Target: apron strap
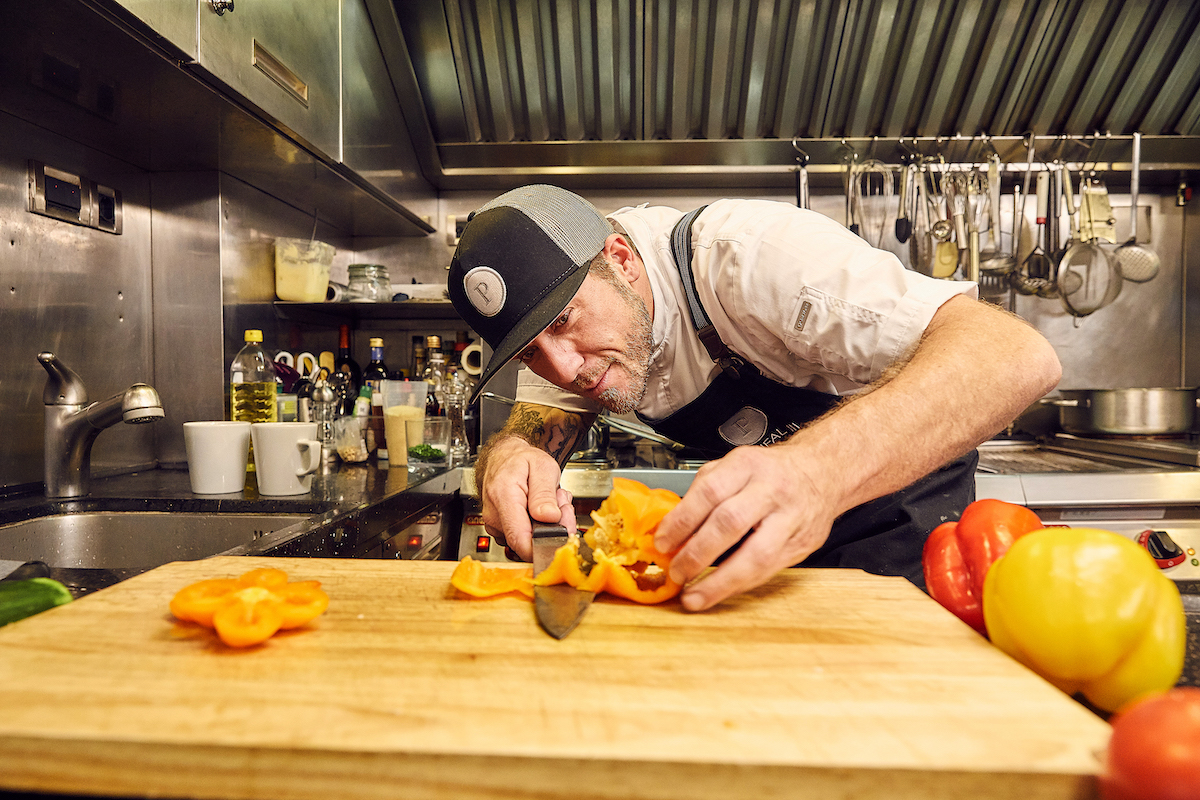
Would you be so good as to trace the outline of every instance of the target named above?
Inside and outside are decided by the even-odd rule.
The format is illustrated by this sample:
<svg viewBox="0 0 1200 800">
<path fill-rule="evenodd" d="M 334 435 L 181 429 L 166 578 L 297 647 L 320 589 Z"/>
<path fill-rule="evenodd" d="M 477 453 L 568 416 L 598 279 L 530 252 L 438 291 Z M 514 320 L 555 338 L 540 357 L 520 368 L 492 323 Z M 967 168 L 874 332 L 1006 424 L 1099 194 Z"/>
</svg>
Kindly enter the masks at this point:
<svg viewBox="0 0 1200 800">
<path fill-rule="evenodd" d="M 693 248 L 691 231 L 694 221 L 708 206 L 702 206 L 684 215 L 673 228 L 670 239 L 673 260 L 681 278 L 690 316 L 697 334 L 713 361 L 730 377 L 737 379 L 745 375 L 758 374 L 757 369 L 743 358 L 730 350 L 721 339 L 699 299 L 691 266 Z"/>
</svg>

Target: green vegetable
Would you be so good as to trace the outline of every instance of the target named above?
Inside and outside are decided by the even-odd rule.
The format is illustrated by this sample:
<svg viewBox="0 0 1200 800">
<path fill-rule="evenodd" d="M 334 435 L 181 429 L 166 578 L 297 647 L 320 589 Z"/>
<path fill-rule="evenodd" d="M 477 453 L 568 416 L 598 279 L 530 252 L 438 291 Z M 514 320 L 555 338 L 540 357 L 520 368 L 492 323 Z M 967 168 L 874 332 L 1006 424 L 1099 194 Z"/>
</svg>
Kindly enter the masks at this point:
<svg viewBox="0 0 1200 800">
<path fill-rule="evenodd" d="M 410 457 L 422 461 L 430 461 L 441 460 L 445 457 L 445 453 L 442 449 L 426 444 L 422 444 L 409 448 L 408 452 Z"/>
<path fill-rule="evenodd" d="M 71 601 L 73 597 L 64 585 L 52 579 L 39 577 L 25 580 L 0 581 L 0 626 L 26 618 Z"/>
</svg>

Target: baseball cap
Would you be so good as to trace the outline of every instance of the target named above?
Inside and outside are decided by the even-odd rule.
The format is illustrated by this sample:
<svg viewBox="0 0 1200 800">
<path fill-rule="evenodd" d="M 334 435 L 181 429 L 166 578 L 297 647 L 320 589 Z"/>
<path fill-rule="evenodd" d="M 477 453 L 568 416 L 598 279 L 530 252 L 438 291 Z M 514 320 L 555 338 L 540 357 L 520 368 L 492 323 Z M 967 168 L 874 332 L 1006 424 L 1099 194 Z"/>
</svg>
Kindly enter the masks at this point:
<svg viewBox="0 0 1200 800">
<path fill-rule="evenodd" d="M 591 261 L 600 253 L 613 229 L 590 202 L 567 190 L 548 185 L 528 185 L 503 194 L 471 213 L 452 259 L 448 277 L 448 294 L 457 312 L 490 346 L 494 353 L 479 378 L 471 403 L 501 368 L 520 353 L 559 316 L 584 281 Z"/>
</svg>

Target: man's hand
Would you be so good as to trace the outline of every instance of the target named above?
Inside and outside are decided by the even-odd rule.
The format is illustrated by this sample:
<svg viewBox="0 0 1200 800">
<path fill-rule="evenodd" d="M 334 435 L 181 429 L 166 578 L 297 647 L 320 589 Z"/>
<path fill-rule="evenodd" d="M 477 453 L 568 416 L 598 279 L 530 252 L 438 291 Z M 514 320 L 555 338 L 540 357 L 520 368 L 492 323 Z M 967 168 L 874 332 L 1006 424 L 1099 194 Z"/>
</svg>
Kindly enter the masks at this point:
<svg viewBox="0 0 1200 800">
<path fill-rule="evenodd" d="M 475 471 L 482 507 L 485 530 L 497 541 L 504 542 L 523 559 L 530 560 L 532 555 L 532 529 L 530 517 L 540 522 L 563 524 L 569 532 L 577 529 L 571 494 L 559 487 L 562 467 L 596 417 L 591 414 L 580 414 L 530 403 L 516 403 L 513 408 L 505 427 L 481 449 Z"/>
<path fill-rule="evenodd" d="M 532 529 L 530 517 L 541 522 L 563 524 L 569 532 L 575 530 L 576 521 L 571 494 L 558 486 L 561 474 L 558 463 L 547 453 L 516 437 L 506 437 L 491 444 L 484 484 L 479 488 L 483 511 L 484 528 L 496 541 L 504 542 L 524 560 L 529 561 L 532 555 Z"/>
<path fill-rule="evenodd" d="M 824 544 L 838 512 L 830 505 L 829 493 L 822 490 L 806 471 L 799 443 L 785 443 L 770 447 L 741 447 L 701 468 L 680 504 L 663 519 L 656 534 L 655 547 L 665 553 L 681 546 L 670 567 L 670 579 L 683 584 L 697 576 L 720 555 L 746 537 L 739 547 L 713 574 L 686 589 L 681 599 L 686 610 L 701 611 L 724 599 L 764 583 L 781 570 L 798 563 Z"/>
<path fill-rule="evenodd" d="M 824 543 L 837 516 L 861 504 L 901 489 L 989 439 L 1058 382 L 1062 370 L 1050 344 L 1028 324 L 987 304 L 959 295 L 940 306 L 911 358 L 893 368 L 881 381 L 781 443 L 767 447 L 741 447 L 702 468 L 682 502 L 662 520 L 655 543 L 664 553 L 681 546 L 671 566 L 672 579 L 694 579 L 722 553 L 749 533 L 742 545 L 714 573 L 684 590 L 681 603 L 689 610 L 702 610 L 732 595 L 765 583 L 780 569 L 799 563 Z"/>
</svg>

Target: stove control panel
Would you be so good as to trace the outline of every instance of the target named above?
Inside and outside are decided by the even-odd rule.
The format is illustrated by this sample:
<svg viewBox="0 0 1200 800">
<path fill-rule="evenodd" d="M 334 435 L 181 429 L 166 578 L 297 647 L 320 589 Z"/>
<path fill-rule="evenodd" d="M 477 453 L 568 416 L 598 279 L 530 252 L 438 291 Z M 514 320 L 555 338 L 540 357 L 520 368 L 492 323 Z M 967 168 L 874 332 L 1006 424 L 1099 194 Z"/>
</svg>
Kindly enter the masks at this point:
<svg viewBox="0 0 1200 800">
<path fill-rule="evenodd" d="M 1171 537 L 1169 532 L 1165 530 L 1153 530 L 1147 529 L 1139 534 L 1135 541 L 1148 551 L 1161 569 L 1166 569 L 1180 565 L 1187 560 L 1187 555 L 1184 549 Z"/>
<path fill-rule="evenodd" d="M 1045 524 L 1098 528 L 1113 531 L 1129 538 L 1147 550 L 1165 575 L 1175 580 L 1200 580 L 1200 520 L 1183 519 L 1151 518 L 1113 518 L 1093 509 L 1077 515 L 1069 511 L 1039 513 Z"/>
</svg>

